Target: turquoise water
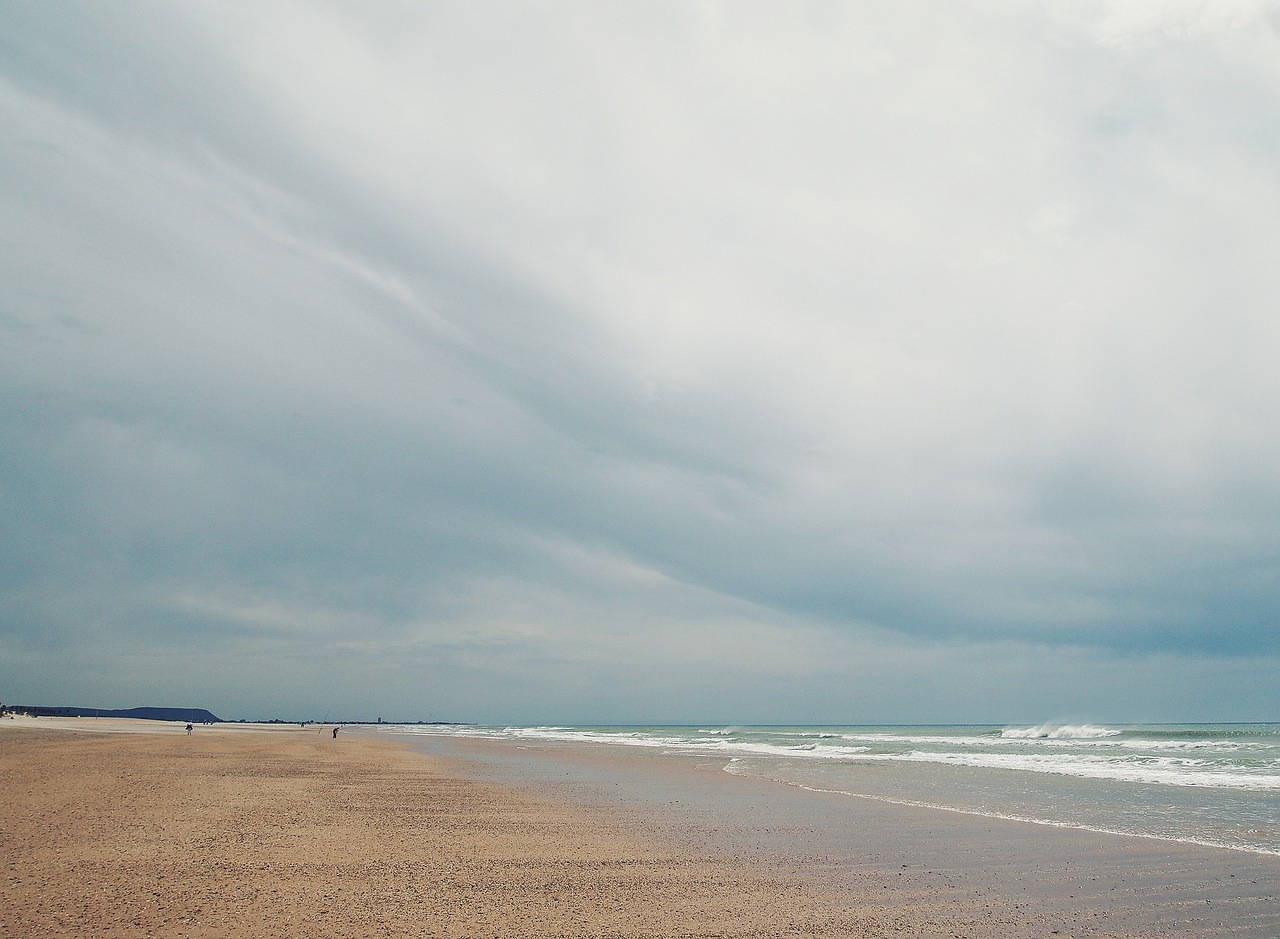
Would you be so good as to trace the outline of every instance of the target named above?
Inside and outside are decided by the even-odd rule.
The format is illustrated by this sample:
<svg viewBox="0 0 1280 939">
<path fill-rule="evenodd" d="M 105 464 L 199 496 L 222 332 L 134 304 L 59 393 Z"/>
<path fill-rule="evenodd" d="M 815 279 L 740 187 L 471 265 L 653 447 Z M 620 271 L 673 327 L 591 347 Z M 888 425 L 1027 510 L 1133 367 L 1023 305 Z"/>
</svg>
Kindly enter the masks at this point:
<svg viewBox="0 0 1280 939">
<path fill-rule="evenodd" d="M 1044 824 L 1195 843 L 1280 856 L 1280 724 L 1224 724 L 1220 725 L 1076 725 L 716 727 L 568 727 L 383 725 L 383 730 L 403 734 L 429 733 L 527 741 L 531 743 L 639 747 L 662 752 L 723 759 L 725 772 L 831 792 Z"/>
</svg>

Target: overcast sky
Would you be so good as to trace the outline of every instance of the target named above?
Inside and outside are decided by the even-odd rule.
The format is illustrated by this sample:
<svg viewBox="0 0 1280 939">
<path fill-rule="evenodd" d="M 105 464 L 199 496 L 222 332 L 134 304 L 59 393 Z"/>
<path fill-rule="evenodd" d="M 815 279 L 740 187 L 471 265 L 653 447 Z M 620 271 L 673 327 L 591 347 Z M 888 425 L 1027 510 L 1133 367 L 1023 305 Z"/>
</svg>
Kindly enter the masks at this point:
<svg viewBox="0 0 1280 939">
<path fill-rule="evenodd" d="M 847 722 L 1280 719 L 1280 5 L 1260 2 L 1062 2 L 54 3 L 14 1 L 0 24 L 0 700 L 37 704 L 204 706 L 223 717 L 440 719 L 503 722 Z"/>
</svg>

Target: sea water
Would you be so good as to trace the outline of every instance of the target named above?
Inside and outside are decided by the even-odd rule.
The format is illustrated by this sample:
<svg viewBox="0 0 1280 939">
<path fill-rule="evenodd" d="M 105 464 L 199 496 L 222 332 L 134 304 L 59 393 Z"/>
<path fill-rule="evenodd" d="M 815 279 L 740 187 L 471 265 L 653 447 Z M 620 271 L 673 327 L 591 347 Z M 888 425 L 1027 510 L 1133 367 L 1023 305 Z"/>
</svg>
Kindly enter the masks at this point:
<svg viewBox="0 0 1280 939">
<path fill-rule="evenodd" d="M 540 742 L 652 748 L 656 751 L 723 760 L 723 771 L 817 790 L 980 815 L 1280 855 L 1280 724 L 1095 726 L 1046 724 L 1039 726 L 574 727 L 384 725 L 380 729 L 397 733 L 430 733 Z"/>
</svg>

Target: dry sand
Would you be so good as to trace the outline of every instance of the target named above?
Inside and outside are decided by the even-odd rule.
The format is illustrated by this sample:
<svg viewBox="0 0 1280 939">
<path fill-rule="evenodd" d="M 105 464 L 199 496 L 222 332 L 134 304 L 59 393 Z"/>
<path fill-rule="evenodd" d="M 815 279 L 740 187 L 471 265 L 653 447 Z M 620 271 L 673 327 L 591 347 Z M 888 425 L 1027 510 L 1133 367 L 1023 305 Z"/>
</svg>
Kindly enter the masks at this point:
<svg viewBox="0 0 1280 939">
<path fill-rule="evenodd" d="M 857 913 L 756 866 L 655 843 L 620 819 L 586 807 L 562 805 L 509 788 L 463 778 L 449 763 L 414 754 L 395 743 L 303 729 L 260 733 L 200 727 L 192 736 L 161 724 L 169 733 L 133 734 L 31 729 L 0 732 L 1 839 L 4 861 L 0 932 L 4 937 L 743 936 L 849 936 L 875 933 Z"/>
<path fill-rule="evenodd" d="M 0 723 L 0 859 L 0 937 L 676 937 L 993 937 L 1226 935 L 1181 908 L 1188 899 L 1206 909 L 1199 882 L 1177 889 L 1174 920 L 1106 916 L 1125 868 L 1139 862 L 1149 876 L 1141 888 L 1177 886 L 1175 869 L 1146 862 L 1130 848 L 1097 870 L 1112 873 L 1085 902 L 1049 909 L 1034 899 L 1053 888 L 1031 876 L 1018 887 L 957 890 L 958 869 L 939 869 L 940 839 L 961 845 L 964 866 L 983 871 L 969 823 L 953 819 L 951 833 L 894 815 L 931 863 L 915 871 L 870 855 L 860 869 L 821 855 L 736 850 L 699 829 L 697 812 L 676 833 L 645 807 L 600 804 L 532 786 L 485 780 L 478 764 L 415 752 L 394 741 L 345 733 L 335 740 L 327 728 L 200 726 L 188 737 L 179 725 L 144 722 L 44 720 Z M 1255 936 L 1274 912 L 1265 885 L 1232 919 Z M 866 812 L 859 814 L 868 845 L 901 849 L 905 843 Z M 1060 867 L 1054 879 L 1076 891 L 1087 878 Z M 1174 851 L 1178 872 L 1212 857 Z M 1015 834 L 996 832 L 989 851 L 1003 853 Z"/>
</svg>

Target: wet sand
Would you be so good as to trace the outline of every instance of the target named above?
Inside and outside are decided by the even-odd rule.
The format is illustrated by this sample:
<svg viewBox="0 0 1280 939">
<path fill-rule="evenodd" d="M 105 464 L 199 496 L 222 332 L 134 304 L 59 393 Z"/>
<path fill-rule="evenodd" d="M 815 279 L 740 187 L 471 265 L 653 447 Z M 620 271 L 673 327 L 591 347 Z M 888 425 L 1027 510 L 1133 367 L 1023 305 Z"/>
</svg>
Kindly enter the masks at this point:
<svg viewBox="0 0 1280 939">
<path fill-rule="evenodd" d="M 760 860 L 772 871 L 855 905 L 863 915 L 889 929 L 884 935 L 999 937 L 1006 939 L 1047 936 L 1253 937 L 1271 939 L 1280 936 L 1280 857 L 1173 842 L 1033 824 L 895 804 L 730 775 L 724 759 L 635 748 L 434 737 L 418 739 L 425 751 L 466 759 L 489 777 L 587 804 L 630 808 L 655 836 Z"/>
<path fill-rule="evenodd" d="M 455 743 L 426 755 L 394 740 L 345 731 L 335 741 L 327 729 L 200 727 L 189 737 L 173 725 L 150 725 L 151 733 L 101 733 L 107 724 L 86 722 L 57 729 L 0 729 L 0 844 L 4 845 L 0 937 L 236 937 L 737 936 L 837 937 L 1226 936 L 1202 910 L 1218 902 L 1237 935 L 1276 935 L 1275 865 L 1223 852 L 1137 849 L 1104 836 L 1044 846 L 1041 832 L 867 802 L 851 814 L 848 801 L 726 775 L 715 767 L 597 752 L 551 752 Z M 1230 880 L 1253 873 L 1252 893 L 1233 890 Z M 1227 884 L 1206 896 L 1206 876 Z M 1120 902 L 1106 888 L 1126 883 Z"/>
</svg>

